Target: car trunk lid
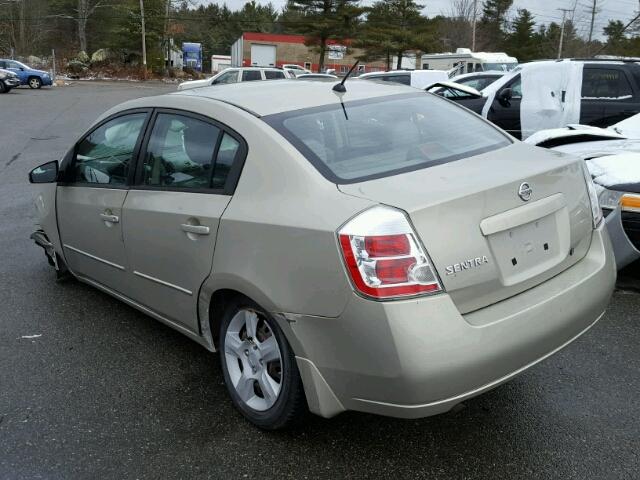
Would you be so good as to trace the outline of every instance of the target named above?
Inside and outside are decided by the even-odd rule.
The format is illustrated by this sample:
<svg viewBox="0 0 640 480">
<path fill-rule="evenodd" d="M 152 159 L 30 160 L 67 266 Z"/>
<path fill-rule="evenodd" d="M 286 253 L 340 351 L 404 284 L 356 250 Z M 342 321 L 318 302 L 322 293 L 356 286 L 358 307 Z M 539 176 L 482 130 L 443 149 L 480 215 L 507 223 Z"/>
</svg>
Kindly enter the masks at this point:
<svg viewBox="0 0 640 480">
<path fill-rule="evenodd" d="M 500 150 L 420 170 L 359 183 L 338 185 L 342 192 L 399 208 L 407 212 L 438 272 L 445 288 L 462 313 L 468 313 L 517 294 L 542 282 L 568 268 L 585 255 L 590 245 L 592 222 L 589 200 L 580 160 L 553 152 L 518 143 Z"/>
</svg>

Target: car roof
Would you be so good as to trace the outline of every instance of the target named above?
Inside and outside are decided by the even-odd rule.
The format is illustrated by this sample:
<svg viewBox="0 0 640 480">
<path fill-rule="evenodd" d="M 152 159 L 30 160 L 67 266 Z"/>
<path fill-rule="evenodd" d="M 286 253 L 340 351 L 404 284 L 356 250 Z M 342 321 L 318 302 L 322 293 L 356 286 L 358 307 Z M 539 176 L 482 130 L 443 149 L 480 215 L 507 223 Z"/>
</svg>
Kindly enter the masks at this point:
<svg viewBox="0 0 640 480">
<path fill-rule="evenodd" d="M 205 98 L 221 101 L 235 106 L 258 116 L 262 116 L 295 110 L 335 104 L 342 98 L 344 102 L 374 98 L 406 93 L 420 93 L 417 89 L 398 84 L 394 85 L 354 80 L 348 80 L 345 85 L 347 91 L 343 94 L 339 94 L 333 90 L 330 82 L 321 82 L 310 80 L 291 79 L 268 82 L 244 82 L 185 90 L 172 93 L 167 95 L 182 95 Z"/>
</svg>

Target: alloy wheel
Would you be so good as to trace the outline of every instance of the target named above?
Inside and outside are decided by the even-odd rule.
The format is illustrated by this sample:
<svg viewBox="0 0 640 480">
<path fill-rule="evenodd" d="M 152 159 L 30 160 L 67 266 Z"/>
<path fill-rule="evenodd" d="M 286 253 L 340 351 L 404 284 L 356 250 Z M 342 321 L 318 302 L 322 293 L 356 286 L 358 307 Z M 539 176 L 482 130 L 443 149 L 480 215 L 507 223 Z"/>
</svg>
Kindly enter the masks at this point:
<svg viewBox="0 0 640 480">
<path fill-rule="evenodd" d="M 283 375 L 282 368 L 283 364 L 281 350 L 275 335 L 265 318 L 258 312 L 248 309 L 241 309 L 233 316 L 225 333 L 224 352 L 228 374 L 232 385 L 242 402 L 252 409 L 258 411 L 266 411 L 275 404 L 281 392 Z"/>
</svg>

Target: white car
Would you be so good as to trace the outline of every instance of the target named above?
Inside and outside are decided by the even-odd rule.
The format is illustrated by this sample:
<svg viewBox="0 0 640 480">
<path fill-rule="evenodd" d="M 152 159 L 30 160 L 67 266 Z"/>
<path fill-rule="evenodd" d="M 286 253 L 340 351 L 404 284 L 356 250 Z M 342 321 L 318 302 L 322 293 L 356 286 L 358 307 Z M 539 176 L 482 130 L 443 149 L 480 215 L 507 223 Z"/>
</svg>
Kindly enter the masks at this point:
<svg viewBox="0 0 640 480">
<path fill-rule="evenodd" d="M 617 267 L 621 269 L 640 258 L 640 113 L 607 128 L 601 128 L 583 125 L 572 125 L 562 128 L 543 130 L 533 134 L 525 140 L 526 143 L 576 156 L 584 159 L 594 182 L 606 221 L 607 228 L 613 244 Z"/>
<path fill-rule="evenodd" d="M 296 64 L 283 64 L 282 67 L 283 69 L 291 71 L 296 77 L 303 74 L 309 74 L 313 73 L 311 71 Z"/>
<path fill-rule="evenodd" d="M 423 89 L 437 82 L 449 80 L 448 72 L 443 70 L 394 70 L 385 72 L 373 72 L 362 74 L 357 78 L 364 79 L 399 83 L 410 86 Z"/>
<path fill-rule="evenodd" d="M 184 90 L 215 85 L 230 84 L 248 81 L 275 80 L 293 78 L 295 77 L 286 71 L 278 68 L 252 67 L 241 67 L 239 68 L 229 68 L 209 78 L 201 80 L 186 81 L 178 85 L 178 90 Z"/>
</svg>

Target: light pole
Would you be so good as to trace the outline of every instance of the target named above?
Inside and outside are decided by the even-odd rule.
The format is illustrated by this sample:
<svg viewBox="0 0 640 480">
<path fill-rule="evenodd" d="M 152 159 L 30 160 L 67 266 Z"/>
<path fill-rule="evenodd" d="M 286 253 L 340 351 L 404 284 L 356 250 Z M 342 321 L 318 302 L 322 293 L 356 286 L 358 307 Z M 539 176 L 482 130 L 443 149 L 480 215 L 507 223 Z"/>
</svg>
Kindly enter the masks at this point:
<svg viewBox="0 0 640 480">
<path fill-rule="evenodd" d="M 145 22 L 144 5 L 143 0 L 140 0 L 141 23 L 142 48 L 143 66 L 146 73 L 147 60 L 146 49 L 146 41 Z"/>
</svg>

